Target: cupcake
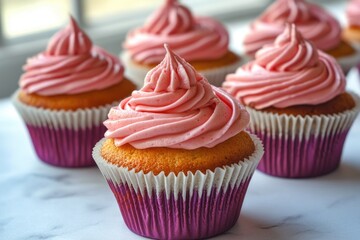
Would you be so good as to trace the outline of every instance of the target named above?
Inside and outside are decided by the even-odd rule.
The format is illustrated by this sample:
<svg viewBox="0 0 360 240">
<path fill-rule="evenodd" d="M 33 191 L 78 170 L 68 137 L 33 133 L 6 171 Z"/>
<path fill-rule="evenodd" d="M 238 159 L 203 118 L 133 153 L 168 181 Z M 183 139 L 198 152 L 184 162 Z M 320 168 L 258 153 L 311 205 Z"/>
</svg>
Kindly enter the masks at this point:
<svg viewBox="0 0 360 240">
<path fill-rule="evenodd" d="M 358 48 L 360 48 L 360 0 L 351 0 L 353 1 L 349 1 L 349 2 L 346 9 L 346 14 L 348 25 L 343 31 L 343 37 L 347 40 L 352 43 Z"/>
<path fill-rule="evenodd" d="M 94 144 L 101 139 L 106 129 L 102 123 L 105 119 L 112 104 L 130 95 L 136 86 L 123 76 L 124 68 L 118 58 L 109 54 L 104 50 L 93 45 L 90 39 L 78 26 L 74 19 L 70 17 L 70 24 L 64 29 L 55 34 L 49 43 L 45 51 L 29 59 L 24 67 L 25 72 L 20 79 L 20 88 L 13 96 L 13 102 L 19 113 L 25 122 L 32 140 L 35 150 L 39 158 L 49 164 L 62 167 L 82 167 L 95 165 L 91 155 Z"/>
<path fill-rule="evenodd" d="M 244 131 L 249 122 L 249 116 L 245 109 L 230 96 L 218 88 L 214 87 L 188 63 L 166 47 L 166 54 L 164 60 L 147 74 L 142 89 L 133 92 L 131 97 L 125 99 L 117 106 L 111 109 L 105 124 L 108 130 L 105 134 L 106 139 L 101 140 L 94 148 L 93 156 L 116 198 L 125 223 L 131 231 L 142 236 L 159 239 L 194 239 L 210 237 L 226 231 L 236 223 L 249 182 L 263 153 L 262 145 L 258 138 Z"/>
<path fill-rule="evenodd" d="M 341 39 L 341 27 L 339 23 L 336 19 L 323 9 L 315 4 L 309 3 L 304 0 L 277 0 L 262 13 L 262 15 L 251 24 L 249 32 L 245 35 L 244 44 L 245 51 L 249 56 L 253 57 L 256 52 L 266 44 L 271 44 L 276 38 L 280 34 L 284 31 L 286 23 L 294 23 L 303 36 L 305 38 L 312 41 L 317 48 L 331 55 L 336 58 L 346 74 L 360 59 L 360 54 L 349 44 Z"/>
<path fill-rule="evenodd" d="M 265 154 L 258 168 L 262 172 L 275 176 L 289 178 L 303 178 L 319 176 L 332 172 L 339 166 L 344 142 L 347 134 L 360 108 L 359 98 L 353 93 L 345 92 L 345 77 L 335 59 L 329 55 L 317 49 L 312 42 L 304 40 L 293 24 L 287 26 L 285 30 L 275 41 L 272 45 L 268 45 L 259 50 L 255 55 L 255 60 L 241 67 L 234 73 L 227 76 L 223 88 L 246 106 L 251 116 L 250 131 L 258 135 L 264 144 Z"/>
<path fill-rule="evenodd" d="M 141 87 L 145 76 L 148 71 L 160 63 L 164 57 L 165 53 L 163 46 L 165 42 L 178 54 L 188 61 L 197 71 L 205 76 L 212 85 L 220 86 L 227 73 L 233 72 L 240 64 L 240 57 L 233 52 L 229 50 L 229 36 L 227 31 L 223 25 L 214 19 L 207 17 L 194 17 L 191 11 L 186 7 L 175 0 L 167 0 L 164 5 L 150 16 L 143 26 L 129 32 L 123 45 L 124 50 L 122 58 L 126 67 L 127 74 Z"/>
</svg>

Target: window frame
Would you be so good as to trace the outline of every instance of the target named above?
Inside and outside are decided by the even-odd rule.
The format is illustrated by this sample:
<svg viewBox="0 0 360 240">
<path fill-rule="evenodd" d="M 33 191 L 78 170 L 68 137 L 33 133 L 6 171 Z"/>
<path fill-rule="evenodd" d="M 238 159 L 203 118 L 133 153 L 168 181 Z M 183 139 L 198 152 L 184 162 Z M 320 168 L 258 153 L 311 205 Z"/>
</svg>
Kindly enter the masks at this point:
<svg viewBox="0 0 360 240">
<path fill-rule="evenodd" d="M 157 7 L 141 10 L 118 17 L 110 16 L 111 17 L 93 21 L 86 19 L 85 10 L 85 0 L 66 0 L 70 2 L 70 11 L 72 15 L 77 21 L 80 27 L 84 28 L 84 30 L 96 33 L 101 28 L 105 27 L 110 24 L 119 31 L 124 34 L 130 29 L 141 24 L 150 13 Z M 201 13 L 199 14 L 215 17 L 221 20 L 227 20 L 242 17 L 247 17 L 259 13 L 263 6 L 271 3 L 271 0 L 262 0 L 255 6 L 250 7 L 243 11 L 237 7 L 229 7 L 230 3 L 237 5 L 241 5 L 242 0 L 235 1 L 233 0 L 226 0 L 218 1 L 214 0 L 213 4 L 218 6 L 226 4 L 226 9 L 222 8 L 223 9 L 219 12 L 217 7 L 209 11 L 209 7 L 204 11 L 202 11 L 204 0 L 199 0 L 197 1 L 186 1 L 185 4 L 197 9 Z M 48 38 L 58 30 L 57 28 L 46 30 L 40 32 L 27 34 L 26 35 L 10 38 L 6 38 L 4 31 L 4 22 L 6 21 L 3 17 L 3 1 L 0 0 L 0 51 L 7 46 L 12 46 L 28 42 L 32 42 Z M 120 22 L 127 22 L 124 24 L 117 24 Z M 218 10 L 215 13 L 214 9 Z"/>
<path fill-rule="evenodd" d="M 118 33 L 125 34 L 130 29 L 142 23 L 145 19 L 154 9 L 156 7 L 138 11 L 117 17 L 111 16 L 108 18 L 92 21 L 87 20 L 85 14 L 85 9 L 86 0 L 66 0 L 70 2 L 70 10 L 73 17 L 77 20 L 79 25 L 87 31 L 96 33 L 101 28 L 109 24 L 113 25 L 112 29 L 116 28 Z M 228 21 L 237 18 L 247 18 L 260 13 L 265 7 L 273 2 L 272 0 L 261 0 L 261 2 L 250 7 L 245 10 L 240 7 L 244 4 L 241 4 L 242 0 L 235 1 L 231 0 L 214 1 L 212 2 L 204 0 L 188 0 L 183 2 L 188 5 L 198 13 L 204 15 L 211 16 L 223 21 Z M 47 39 L 59 29 L 52 29 L 13 38 L 6 38 L 4 31 L 4 22 L 6 21 L 3 17 L 3 10 L 4 8 L 2 0 L 0 0 L 0 53 L 3 48 L 28 42 L 32 42 L 39 40 Z M 313 0 L 311 2 L 328 3 L 338 2 L 342 0 Z M 124 22 L 125 19 L 126 24 L 116 24 L 116 22 Z M 210 7 L 215 4 L 218 7 Z"/>
</svg>

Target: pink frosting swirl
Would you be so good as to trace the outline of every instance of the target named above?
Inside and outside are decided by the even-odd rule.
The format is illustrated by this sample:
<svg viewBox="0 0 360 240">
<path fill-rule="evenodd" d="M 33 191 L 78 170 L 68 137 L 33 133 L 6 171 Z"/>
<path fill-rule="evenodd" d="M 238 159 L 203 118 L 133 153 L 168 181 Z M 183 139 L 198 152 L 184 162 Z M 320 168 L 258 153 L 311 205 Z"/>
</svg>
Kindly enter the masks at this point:
<svg viewBox="0 0 360 240">
<path fill-rule="evenodd" d="M 255 60 L 243 66 L 237 70 L 235 74 L 229 74 L 223 84 L 223 88 L 238 99 L 242 103 L 257 109 L 262 109 L 271 106 L 281 108 L 298 105 L 315 105 L 323 103 L 332 99 L 345 90 L 345 77 L 340 67 L 334 58 L 318 50 L 308 41 L 304 40 L 294 24 L 288 26 L 285 30 L 276 40 L 273 45 L 266 46 L 257 52 L 255 56 Z"/>
<path fill-rule="evenodd" d="M 27 64 L 23 67 L 25 72 L 20 79 L 20 86 L 26 93 L 34 93 L 46 96 L 64 94 L 74 94 L 103 89 L 116 84 L 122 80 L 124 69 L 118 58 L 108 53 L 104 50 L 98 47 L 94 46 L 89 38 L 78 26 L 74 19 L 71 16 L 69 25 L 64 29 L 55 34 L 45 51 L 27 60 Z"/>
<path fill-rule="evenodd" d="M 157 63 L 161 62 L 165 54 L 163 44 L 167 43 L 175 52 L 183 57 L 188 61 L 210 59 L 217 59 L 225 55 L 228 50 L 229 38 L 227 31 L 222 24 L 210 18 L 202 17 L 196 17 L 195 19 L 189 9 L 179 3 L 175 0 L 169 0 L 148 19 L 144 26 L 136 29 L 130 32 L 127 37 L 123 47 L 130 55 L 133 60 L 143 63 Z"/>
<path fill-rule="evenodd" d="M 360 27 L 360 0 L 353 0 L 349 2 L 346 9 L 347 19 L 350 26 L 353 26 Z"/>
<path fill-rule="evenodd" d="M 120 146 L 128 143 L 139 149 L 155 147 L 162 147 L 188 149 L 194 149 L 202 147 L 210 148 L 234 136 L 244 129 L 249 124 L 249 113 L 230 96 L 221 90 L 210 85 L 204 77 L 196 72 L 194 68 L 166 47 L 166 55 L 163 61 L 147 74 L 143 88 L 133 92 L 131 97 L 125 99 L 116 107 L 112 108 L 108 116 L 110 118 L 104 122 L 108 130 L 105 134 L 106 137 L 115 139 L 115 145 Z"/>
<path fill-rule="evenodd" d="M 294 23 L 305 38 L 310 40 L 320 49 L 325 51 L 330 50 L 338 46 L 341 40 L 341 27 L 338 21 L 328 13 L 317 5 L 308 3 L 304 0 L 277 0 L 256 20 L 251 24 L 249 33 L 245 35 L 244 44 L 245 50 L 247 54 L 252 55 L 263 46 L 267 44 L 271 44 L 279 34 L 281 34 L 284 30 L 286 23 Z"/>
</svg>

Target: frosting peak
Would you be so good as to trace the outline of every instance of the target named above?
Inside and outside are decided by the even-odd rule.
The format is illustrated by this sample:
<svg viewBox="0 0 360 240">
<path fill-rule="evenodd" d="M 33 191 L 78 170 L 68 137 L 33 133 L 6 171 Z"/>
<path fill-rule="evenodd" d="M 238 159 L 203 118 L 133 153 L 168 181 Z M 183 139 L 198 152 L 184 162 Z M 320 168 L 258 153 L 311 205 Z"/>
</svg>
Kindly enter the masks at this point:
<svg viewBox="0 0 360 240">
<path fill-rule="evenodd" d="M 234 99 L 219 89 L 211 86 L 203 76 L 197 73 L 192 66 L 165 46 L 167 52 L 164 60 L 147 74 L 143 88 L 133 92 L 131 97 L 123 100 L 118 106 L 111 109 L 108 120 L 103 123 L 109 129 L 104 135 L 109 138 L 114 138 L 115 145 L 120 146 L 126 144 L 130 144 L 136 148 L 140 149 L 154 147 L 162 147 L 192 149 L 203 147 L 212 147 L 234 136 L 244 129 L 249 124 L 249 116 L 245 109 L 238 104 Z"/>
<path fill-rule="evenodd" d="M 284 32 L 276 39 L 273 45 L 265 46 L 256 53 L 255 58 L 256 63 L 261 66 L 270 71 L 298 71 L 306 68 L 310 68 L 314 66 L 318 63 L 319 59 L 318 52 L 315 48 L 311 42 L 305 41 L 301 35 L 297 30 L 294 24 L 289 24 L 286 28 Z"/>
<path fill-rule="evenodd" d="M 175 0 L 167 0 L 165 4 L 158 10 L 152 15 L 150 16 L 148 20 L 143 27 L 143 31 L 153 34 L 164 35 L 168 35 L 184 33 L 192 30 L 195 21 L 192 14 L 189 9 L 184 6 L 180 4 Z"/>
<path fill-rule="evenodd" d="M 163 44 L 166 50 L 166 54 L 164 60 L 157 66 L 151 70 L 148 74 L 145 79 L 145 85 L 143 88 L 144 91 L 149 91 L 153 90 L 155 92 L 169 91 L 173 92 L 179 89 L 189 89 L 196 84 L 197 81 L 204 78 L 196 72 L 192 67 L 181 58 L 173 53 L 169 48 L 167 44 Z"/>
<path fill-rule="evenodd" d="M 29 59 L 24 67 L 25 72 L 20 79 L 20 87 L 29 94 L 34 93 L 47 96 L 65 94 L 74 94 L 103 89 L 109 87 L 118 83 L 122 80 L 124 69 L 119 59 L 100 48 L 93 45 L 90 39 L 79 27 L 74 19 L 70 16 L 70 22 L 68 26 L 54 35 L 45 51 Z"/>
<path fill-rule="evenodd" d="M 251 24 L 249 33 L 245 36 L 244 43 L 245 50 L 248 54 L 252 55 L 264 45 L 272 43 L 280 33 L 282 33 L 285 28 L 286 23 L 295 23 L 304 38 L 310 40 L 320 49 L 325 51 L 330 50 L 338 46 L 341 40 L 341 28 L 339 22 L 322 8 L 314 4 L 309 3 L 304 0 L 277 0 L 269 7 L 265 11 L 260 17 Z"/>
<path fill-rule="evenodd" d="M 161 62 L 165 53 L 163 46 L 164 43 L 168 43 L 173 50 L 189 61 L 198 60 L 217 59 L 225 55 L 228 50 L 229 38 L 227 31 L 222 24 L 210 18 L 202 17 L 194 17 L 189 9 L 175 0 L 169 0 L 148 18 L 144 26 L 131 31 L 128 35 L 124 44 L 124 49 L 128 51 L 132 59 L 138 62 L 148 64 Z"/>
<path fill-rule="evenodd" d="M 133 109 L 150 112 L 184 112 L 205 107 L 207 105 L 212 104 L 215 97 L 211 86 L 203 76 L 196 72 L 194 68 L 184 60 L 170 50 L 165 43 L 165 47 L 167 52 L 163 61 L 156 67 L 149 71 L 145 78 L 145 83 L 143 87 L 140 91 L 134 93 L 128 103 Z"/>
<path fill-rule="evenodd" d="M 68 55 L 76 55 L 89 53 L 92 47 L 92 43 L 89 37 L 79 27 L 74 18 L 70 15 L 70 24 L 65 28 L 54 35 L 50 41 L 47 47 L 46 53 L 53 56 Z"/>
<path fill-rule="evenodd" d="M 284 33 L 280 35 L 272 45 L 265 46 L 255 54 L 255 60 L 239 68 L 235 74 L 229 74 L 223 84 L 223 88 L 238 99 L 241 103 L 257 109 L 263 109 L 271 106 L 281 108 L 298 105 L 317 105 L 329 101 L 339 94 L 345 91 L 345 77 L 340 67 L 334 58 L 318 50 L 309 42 L 303 39 L 293 23 L 293 25 L 288 25 Z"/>
</svg>

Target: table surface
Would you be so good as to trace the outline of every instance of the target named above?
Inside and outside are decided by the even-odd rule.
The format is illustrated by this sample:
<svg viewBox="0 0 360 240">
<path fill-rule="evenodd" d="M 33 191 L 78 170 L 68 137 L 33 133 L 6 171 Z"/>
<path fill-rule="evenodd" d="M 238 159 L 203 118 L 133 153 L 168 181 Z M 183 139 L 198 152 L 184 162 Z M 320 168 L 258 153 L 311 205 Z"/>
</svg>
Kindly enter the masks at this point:
<svg viewBox="0 0 360 240">
<path fill-rule="evenodd" d="M 52 167 L 41 162 L 37 159 L 25 127 L 9 100 L 0 100 L 0 239 L 27 239 L 32 240 L 49 239 L 53 240 L 68 239 L 104 240 L 119 239 L 142 239 L 127 229 L 120 214 L 116 201 L 97 167 L 72 170 Z M 236 239 L 259 240 L 270 239 L 285 240 L 310 239 L 345 240 L 359 239 L 360 231 L 360 118 L 358 117 L 347 138 L 340 168 L 335 172 L 325 176 L 311 179 L 295 180 L 288 180 L 268 176 L 256 171 L 250 184 L 238 222 L 231 230 L 213 239 Z M 357 72 L 353 70 L 348 77 L 348 88 L 360 94 L 360 89 Z"/>
</svg>

